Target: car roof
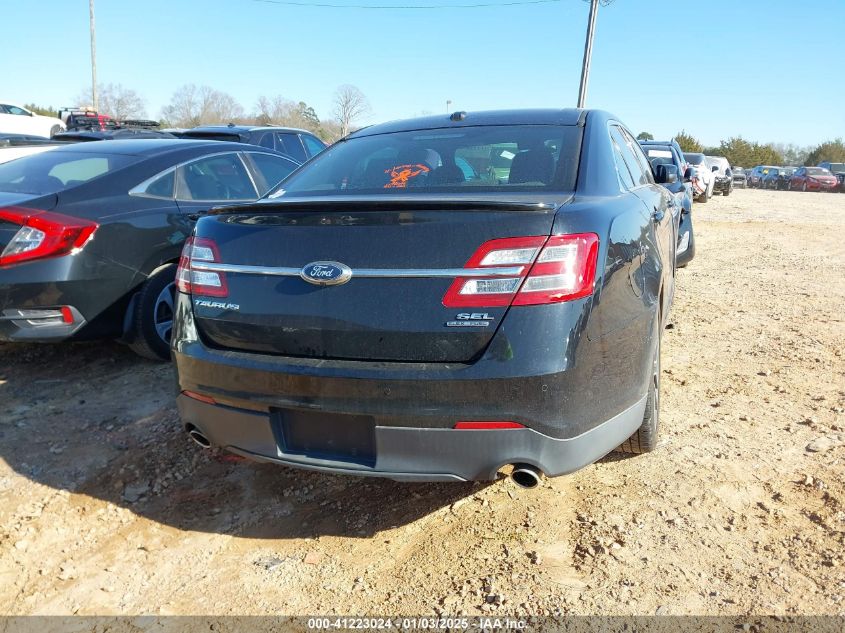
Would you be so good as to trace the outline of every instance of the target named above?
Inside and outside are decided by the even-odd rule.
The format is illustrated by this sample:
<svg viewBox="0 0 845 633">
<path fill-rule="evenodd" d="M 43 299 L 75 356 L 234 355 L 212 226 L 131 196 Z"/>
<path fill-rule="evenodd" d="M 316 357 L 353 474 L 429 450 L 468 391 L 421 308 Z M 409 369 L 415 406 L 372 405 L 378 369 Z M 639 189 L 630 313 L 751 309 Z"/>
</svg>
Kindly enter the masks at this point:
<svg viewBox="0 0 845 633">
<path fill-rule="evenodd" d="M 392 121 L 367 127 L 351 134 L 348 138 L 353 138 L 398 132 L 433 129 L 480 126 L 511 125 L 559 125 L 566 126 L 583 125 L 587 112 L 600 112 L 574 108 L 567 109 L 531 109 L 463 112 Z"/>
<path fill-rule="evenodd" d="M 130 139 L 103 141 L 97 141 L 64 145 L 53 150 L 55 152 L 66 152 L 100 154 L 115 154 L 149 156 L 170 152 L 206 146 L 217 150 L 228 149 L 243 151 L 247 149 L 255 150 L 259 148 L 240 143 L 236 143 L 202 140 L 191 140 L 163 138 L 161 139 Z"/>
<path fill-rule="evenodd" d="M 200 126 L 184 130 L 184 133 L 200 132 L 207 133 L 233 133 L 259 131 L 279 131 L 314 134 L 306 130 L 297 128 L 270 125 L 270 126 L 231 125 L 208 125 L 206 126 Z"/>
</svg>

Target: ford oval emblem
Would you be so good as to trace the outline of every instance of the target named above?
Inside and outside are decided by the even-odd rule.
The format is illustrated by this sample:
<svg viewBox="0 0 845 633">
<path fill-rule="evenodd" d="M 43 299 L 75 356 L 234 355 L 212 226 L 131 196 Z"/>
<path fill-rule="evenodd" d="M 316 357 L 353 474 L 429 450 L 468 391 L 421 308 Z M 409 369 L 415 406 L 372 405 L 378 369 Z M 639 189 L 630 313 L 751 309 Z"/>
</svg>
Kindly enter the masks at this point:
<svg viewBox="0 0 845 633">
<path fill-rule="evenodd" d="M 351 269 L 347 266 L 338 262 L 324 261 L 310 263 L 303 267 L 300 273 L 300 277 L 305 281 L 312 284 L 326 286 L 343 284 L 349 281 L 353 274 Z"/>
</svg>

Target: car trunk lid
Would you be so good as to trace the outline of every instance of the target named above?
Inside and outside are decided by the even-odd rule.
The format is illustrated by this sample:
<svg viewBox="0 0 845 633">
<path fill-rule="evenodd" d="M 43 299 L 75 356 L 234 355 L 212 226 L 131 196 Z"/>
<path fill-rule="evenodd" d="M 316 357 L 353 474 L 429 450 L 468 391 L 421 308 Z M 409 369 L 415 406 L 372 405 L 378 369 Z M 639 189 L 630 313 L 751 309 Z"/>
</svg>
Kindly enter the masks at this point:
<svg viewBox="0 0 845 633">
<path fill-rule="evenodd" d="M 520 236 L 549 236 L 558 204 L 484 199 L 344 200 L 290 201 L 228 209 L 202 219 L 197 226 L 197 239 L 212 239 L 223 265 L 260 268 L 226 271 L 226 297 L 205 297 L 199 293 L 192 295 L 198 331 L 210 345 L 228 349 L 303 357 L 379 361 L 430 362 L 469 362 L 483 353 L 508 310 L 508 306 L 479 309 L 445 307 L 442 300 L 457 274 L 482 244 L 492 239 Z M 349 267 L 352 279 L 338 285 L 316 285 L 303 279 L 301 270 L 315 263 L 307 272 L 318 277 L 332 266 Z"/>
</svg>

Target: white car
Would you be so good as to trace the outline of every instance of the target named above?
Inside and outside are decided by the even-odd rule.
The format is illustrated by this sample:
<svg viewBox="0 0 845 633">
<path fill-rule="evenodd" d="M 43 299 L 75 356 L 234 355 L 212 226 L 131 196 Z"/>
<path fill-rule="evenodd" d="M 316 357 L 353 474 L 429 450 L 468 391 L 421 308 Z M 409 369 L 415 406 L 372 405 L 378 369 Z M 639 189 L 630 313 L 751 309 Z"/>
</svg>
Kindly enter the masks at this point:
<svg viewBox="0 0 845 633">
<path fill-rule="evenodd" d="M 38 115 L 23 107 L 9 102 L 0 100 L 0 133 L 10 133 L 27 134 L 43 136 L 48 138 L 59 132 L 64 131 L 66 126 L 59 118 Z"/>
<path fill-rule="evenodd" d="M 684 152 L 684 158 L 694 169 L 696 173 L 692 181 L 694 198 L 698 201 L 705 202 L 712 197 L 715 183 L 714 175 L 706 161 L 704 153 L 692 153 Z"/>
</svg>

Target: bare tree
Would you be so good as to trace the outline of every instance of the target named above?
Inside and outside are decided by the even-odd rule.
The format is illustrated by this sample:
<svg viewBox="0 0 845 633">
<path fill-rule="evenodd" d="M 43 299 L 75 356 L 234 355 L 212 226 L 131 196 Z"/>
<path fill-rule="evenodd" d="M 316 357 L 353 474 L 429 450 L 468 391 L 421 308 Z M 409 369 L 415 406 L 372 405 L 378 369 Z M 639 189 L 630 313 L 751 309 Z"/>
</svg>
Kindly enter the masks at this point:
<svg viewBox="0 0 845 633">
<path fill-rule="evenodd" d="M 302 101 L 297 103 L 278 96 L 271 98 L 260 96 L 257 101 L 254 118 L 256 125 L 278 125 L 306 129 L 318 133 L 322 124 L 313 107 Z"/>
<path fill-rule="evenodd" d="M 118 84 L 98 84 L 99 112 L 107 115 L 117 120 L 122 120 L 134 118 L 144 118 L 146 114 L 144 99 L 135 91 Z M 82 90 L 77 98 L 77 104 L 86 107 L 90 105 L 91 91 L 87 88 Z"/>
<path fill-rule="evenodd" d="M 356 121 L 366 116 L 372 111 L 367 97 L 355 86 L 346 84 L 341 86 L 336 90 L 333 101 L 334 105 L 333 113 L 340 125 L 341 137 L 346 136 L 351 130 Z"/>
<path fill-rule="evenodd" d="M 186 84 L 177 90 L 173 95 L 170 104 L 162 109 L 162 118 L 170 125 L 180 127 L 193 127 L 204 124 L 227 123 L 243 118 L 243 107 L 230 95 L 207 86 L 197 86 L 193 84 Z"/>
</svg>

